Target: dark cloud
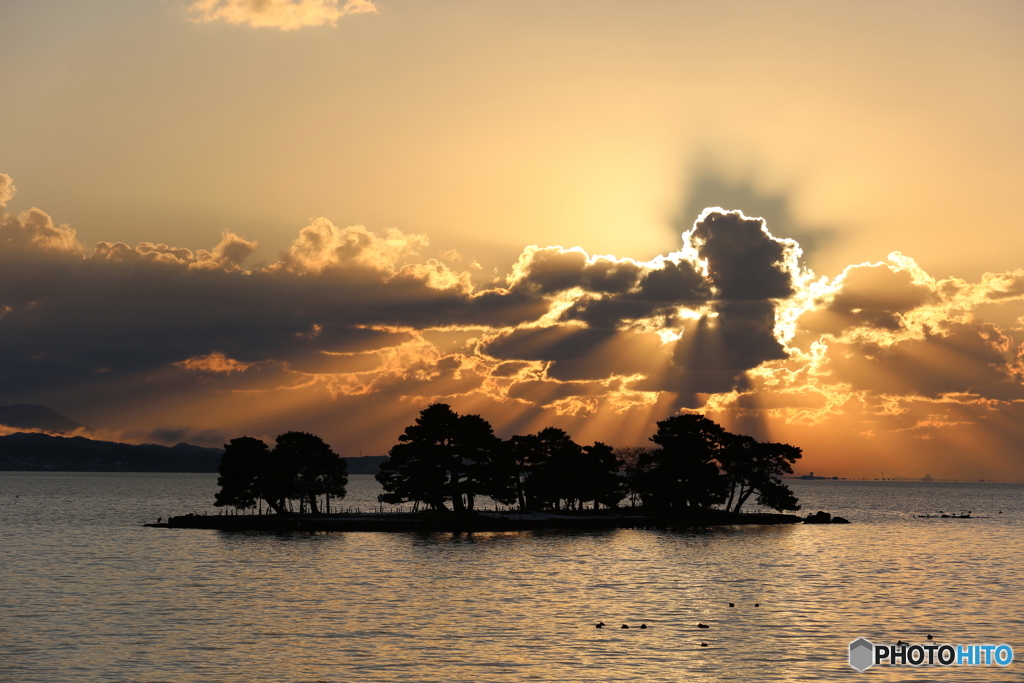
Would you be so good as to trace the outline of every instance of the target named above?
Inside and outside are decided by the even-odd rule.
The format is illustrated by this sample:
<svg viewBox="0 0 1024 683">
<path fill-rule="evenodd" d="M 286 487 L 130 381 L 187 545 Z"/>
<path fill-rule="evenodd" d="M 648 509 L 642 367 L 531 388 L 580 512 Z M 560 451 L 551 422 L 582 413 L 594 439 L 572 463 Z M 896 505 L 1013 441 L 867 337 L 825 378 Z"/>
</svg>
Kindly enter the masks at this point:
<svg viewBox="0 0 1024 683">
<path fill-rule="evenodd" d="M 683 251 L 645 263 L 588 256 L 579 249 L 529 247 L 518 261 L 511 289 L 552 296 L 572 290 L 560 318 L 561 322 L 584 323 L 586 327 L 558 326 L 520 330 L 503 336 L 485 347 L 486 352 L 500 359 L 518 358 L 553 361 L 549 374 L 558 379 L 588 379 L 651 372 L 659 352 L 641 344 L 619 344 L 617 352 L 608 352 L 608 341 L 629 330 L 639 335 L 658 330 L 683 331 L 683 339 L 676 344 L 672 357 L 674 364 L 689 373 L 680 384 L 656 380 L 659 390 L 697 392 L 734 389 L 742 372 L 786 355 L 774 331 L 776 306 L 794 293 L 799 247 L 792 241 L 773 238 L 760 219 L 751 219 L 737 211 L 705 210 L 684 238 Z"/>
<path fill-rule="evenodd" d="M 947 394 L 971 394 L 992 399 L 1011 400 L 1024 399 L 1024 388 L 1021 384 L 1019 364 L 1006 357 L 1011 340 L 994 326 L 986 323 L 949 323 L 941 330 L 926 329 L 922 338 L 910 338 L 886 345 L 866 341 L 858 343 L 835 342 L 829 346 L 828 363 L 832 382 L 845 383 L 857 390 L 867 390 L 880 394 L 937 398 Z"/>
<path fill-rule="evenodd" d="M 42 211 L 34 210 L 19 217 L 3 215 L 0 241 L 0 380 L 11 390 L 26 391 L 93 379 L 97 373 L 113 376 L 146 371 L 217 351 L 243 363 L 307 359 L 320 352 L 357 352 L 392 346 L 409 338 L 400 328 L 470 324 L 504 326 L 534 320 L 548 310 L 546 300 L 497 290 L 475 295 L 464 287 L 459 275 L 430 263 L 401 266 L 397 261 L 418 243 L 394 231 L 381 238 L 359 229 L 341 230 L 318 223 L 303 232 L 293 249 L 276 266 L 248 273 L 238 266 L 251 252 L 254 245 L 229 233 L 209 253 L 146 243 L 133 247 L 119 243 L 101 243 L 89 253 L 75 241 L 73 231 L 55 225 Z"/>
<path fill-rule="evenodd" d="M 490 407 L 509 425 L 539 425 L 556 416 L 562 425 L 622 425 L 639 415 L 647 426 L 674 409 L 717 411 L 749 433 L 769 435 L 780 421 L 814 425 L 844 411 L 858 416 L 864 434 L 878 429 L 924 439 L 962 421 L 988 419 L 982 409 L 950 408 L 952 404 L 1009 405 L 1024 399 L 1024 336 L 1014 310 L 1024 298 L 1024 271 L 986 275 L 977 283 L 933 279 L 908 258 L 894 253 L 887 263 L 852 266 L 830 281 L 801 270 L 797 243 L 772 236 L 762 220 L 712 208 L 702 212 L 674 252 L 643 262 L 558 247 L 526 247 L 506 280 L 477 288 L 452 251 L 439 260 L 419 258 L 427 237 L 312 221 L 274 264 L 248 267 L 258 245 L 228 232 L 208 251 L 154 243 L 81 245 L 74 231 L 35 207 L 17 215 L 0 212 L 0 383 L 9 399 L 79 408 L 76 419 L 143 440 L 219 444 L 239 429 L 260 436 L 292 429 L 323 431 L 339 442 L 380 439 L 374 415 L 397 433 L 424 404 L 441 399 L 474 414 Z M 1004 312 L 1001 327 L 976 318 L 980 307 Z M 0 204 L 13 194 L 11 180 L 0 174 Z M 223 415 L 230 434 L 215 429 Z"/>
<path fill-rule="evenodd" d="M 796 247 L 796 243 L 776 239 L 766 229 L 763 220 L 748 218 L 739 212 L 706 211 L 694 225 L 689 237 L 703 259 L 707 259 L 710 276 L 716 290 L 716 298 L 727 301 L 749 301 L 791 297 L 794 291 L 788 251 Z"/>
<path fill-rule="evenodd" d="M 733 177 L 720 169 L 710 159 L 702 159 L 690 169 L 688 185 L 681 191 L 686 200 L 673 224 L 678 232 L 686 232 L 691 228 L 694 217 L 700 214 L 705 207 L 713 206 L 728 207 L 741 207 L 746 215 L 762 217 L 776 235 L 784 235 L 798 242 L 805 254 L 813 260 L 815 254 L 825 248 L 834 246 L 839 238 L 839 232 L 832 226 L 806 224 L 797 217 L 791 206 L 791 192 L 772 192 L 758 186 L 753 177 Z"/>
<path fill-rule="evenodd" d="M 620 391 L 623 387 L 622 382 L 578 381 L 567 382 L 563 381 L 533 380 L 526 380 L 515 384 L 509 391 L 508 397 L 526 401 L 531 404 L 543 406 L 565 402 L 577 399 L 593 401 Z"/>
<path fill-rule="evenodd" d="M 532 364 L 525 362 L 505 362 L 496 366 L 490 373 L 492 377 L 507 378 L 516 376 L 521 371 L 529 367 Z"/>
<path fill-rule="evenodd" d="M 473 366 L 465 356 L 455 354 L 438 358 L 423 357 L 393 365 L 369 378 L 366 384 L 361 387 L 359 393 L 368 394 L 372 393 L 396 399 L 403 397 L 418 397 L 429 401 L 434 397 L 464 395 L 480 389 L 486 377 Z"/>
<path fill-rule="evenodd" d="M 659 355 L 666 358 L 660 365 L 667 364 L 667 358 L 659 338 L 653 333 L 620 332 L 571 326 L 551 326 L 551 327 L 519 329 L 501 335 L 481 349 L 488 355 L 501 360 L 529 360 L 552 361 L 547 373 L 550 378 L 566 381 L 605 379 L 609 377 L 653 372 L 659 368 Z"/>
<path fill-rule="evenodd" d="M 562 315 L 562 320 L 578 320 L 587 323 L 590 327 L 616 329 L 625 322 L 659 317 L 662 327 L 676 327 L 678 320 L 677 315 L 679 306 L 693 309 L 702 307 L 710 298 L 710 284 L 691 262 L 684 260 L 659 259 L 643 270 L 633 286 L 614 292 L 588 292 L 579 297 Z"/>
<path fill-rule="evenodd" d="M 884 264 L 867 264 L 848 268 L 840 279 L 840 286 L 829 302 L 804 314 L 800 321 L 801 329 L 811 333 L 839 335 L 852 327 L 869 327 L 896 331 L 904 326 L 903 315 L 927 303 L 936 301 L 939 297 L 927 285 L 914 282 L 910 273 L 904 270 L 895 270 Z"/>
<path fill-rule="evenodd" d="M 666 392 L 674 396 L 672 406 L 676 411 L 680 408 L 697 409 L 705 405 L 707 393 L 728 392 L 736 388 L 737 380 L 731 373 L 711 372 L 700 370 L 687 372 L 676 366 L 670 366 L 662 374 L 643 378 L 626 384 L 627 389 L 644 392 Z"/>
<path fill-rule="evenodd" d="M 733 405 L 743 410 L 762 410 L 784 408 L 806 408 L 819 409 L 825 407 L 827 398 L 823 393 L 811 390 L 803 390 L 799 391 L 767 392 L 750 392 L 738 396 Z"/>
<path fill-rule="evenodd" d="M 691 326 L 676 344 L 674 355 L 675 364 L 683 368 L 710 371 L 736 375 L 753 368 L 768 360 L 782 359 L 786 357 L 783 347 L 774 334 L 775 320 L 775 304 L 768 301 L 750 301 L 746 302 L 725 302 L 718 305 L 716 318 L 703 318 L 698 324 Z"/>
<path fill-rule="evenodd" d="M 209 251 L 156 244 L 99 243 L 90 251 L 77 242 L 72 229 L 55 225 L 43 211 L 34 210 L 16 217 L 4 214 L 0 258 L 0 355 L 0 380 L 16 392 L 44 392 L 72 384 L 90 386 L 177 367 L 181 379 L 148 380 L 150 390 L 185 382 L 220 391 L 260 391 L 303 386 L 304 377 L 322 377 L 333 394 L 443 395 L 479 390 L 489 378 L 513 383 L 529 362 L 541 362 L 547 382 L 568 382 L 570 394 L 588 382 L 606 382 L 614 377 L 648 377 L 638 384 L 687 395 L 730 390 L 742 385 L 742 372 L 782 354 L 773 332 L 776 298 L 792 291 L 792 244 L 773 238 L 760 223 L 738 213 L 706 212 L 684 238 L 683 250 L 645 263 L 611 257 L 592 257 L 578 249 L 528 247 L 514 269 L 508 287 L 475 291 L 468 276 L 432 259 L 421 263 L 415 256 L 427 238 L 391 230 L 376 234 L 359 227 L 339 229 L 325 219 L 313 220 L 276 264 L 249 271 L 242 266 L 258 246 L 229 232 Z M 438 346 L 414 336 L 421 330 L 458 328 L 492 330 L 473 351 L 440 353 Z M 559 318 L 541 323 L 553 304 L 561 307 Z"/>
<path fill-rule="evenodd" d="M 629 259 L 618 260 L 605 257 L 590 257 L 579 248 L 565 249 L 561 247 L 538 248 L 534 246 L 525 249 L 516 266 L 515 280 L 512 286 L 512 291 L 525 291 L 537 295 L 550 295 L 580 287 L 589 292 L 614 294 L 627 291 L 634 287 L 643 270 L 643 265 Z"/>
<path fill-rule="evenodd" d="M 284 361 L 289 369 L 299 373 L 308 374 L 347 374 L 372 372 L 381 366 L 380 357 L 374 352 L 337 354 L 325 352 L 321 350 L 308 350 L 303 353 L 298 353 L 287 357 Z M 395 335 L 394 344 L 398 345 L 409 335 Z"/>
</svg>

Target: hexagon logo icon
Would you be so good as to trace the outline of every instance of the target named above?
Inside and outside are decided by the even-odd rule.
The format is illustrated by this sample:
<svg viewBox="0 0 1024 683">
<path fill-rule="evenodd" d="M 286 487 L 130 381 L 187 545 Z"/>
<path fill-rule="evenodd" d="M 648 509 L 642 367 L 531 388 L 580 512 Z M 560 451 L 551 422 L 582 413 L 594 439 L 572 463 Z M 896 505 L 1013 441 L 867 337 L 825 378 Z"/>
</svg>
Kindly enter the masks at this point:
<svg viewBox="0 0 1024 683">
<path fill-rule="evenodd" d="M 873 644 L 862 637 L 849 643 L 849 664 L 855 669 L 862 672 L 872 666 L 873 660 Z"/>
</svg>

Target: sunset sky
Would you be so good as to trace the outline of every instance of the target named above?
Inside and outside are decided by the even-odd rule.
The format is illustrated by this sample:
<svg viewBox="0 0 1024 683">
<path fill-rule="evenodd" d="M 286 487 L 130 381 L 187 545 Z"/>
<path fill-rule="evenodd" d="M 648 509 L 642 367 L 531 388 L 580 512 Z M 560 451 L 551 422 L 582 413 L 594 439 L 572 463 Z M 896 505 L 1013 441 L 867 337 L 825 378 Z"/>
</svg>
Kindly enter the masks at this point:
<svg viewBox="0 0 1024 683">
<path fill-rule="evenodd" d="M 583 444 L 645 445 L 657 422 L 680 411 L 702 412 L 732 430 L 803 447 L 799 471 L 841 476 L 1024 479 L 1024 4 L 1017 2 L 693 2 L 369 0 L 98 0 L 91 2 L 6 0 L 0 17 L 0 399 L 48 406 L 114 440 L 217 445 L 243 434 L 270 439 L 287 429 L 316 432 L 344 456 L 383 454 L 424 406 L 439 401 L 488 419 L 502 438 L 558 425 Z"/>
</svg>

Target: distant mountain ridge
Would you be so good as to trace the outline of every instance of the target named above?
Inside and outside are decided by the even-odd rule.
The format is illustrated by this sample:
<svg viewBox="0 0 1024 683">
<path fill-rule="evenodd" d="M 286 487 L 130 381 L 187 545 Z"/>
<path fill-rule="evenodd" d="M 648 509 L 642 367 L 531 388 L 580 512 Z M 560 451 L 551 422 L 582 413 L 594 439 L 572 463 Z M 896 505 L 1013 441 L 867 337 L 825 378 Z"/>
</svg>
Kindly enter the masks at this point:
<svg viewBox="0 0 1024 683">
<path fill-rule="evenodd" d="M 90 439 L 82 436 L 71 437 L 55 436 L 82 430 L 88 433 L 92 430 L 45 406 L 30 404 L 0 405 L 0 425 L 19 430 L 40 430 L 51 433 L 19 432 L 0 437 L 0 471 L 70 471 L 183 472 L 205 473 L 218 471 L 223 449 L 203 447 L 180 443 L 172 447 L 155 444 L 131 444 Z M 363 456 L 347 459 L 349 474 L 376 474 L 380 464 L 389 456 Z"/>
<path fill-rule="evenodd" d="M 347 470 L 348 474 L 376 474 L 379 470 L 380 464 L 388 460 L 390 456 L 384 455 L 379 456 L 362 456 L 351 458 L 345 458 L 348 468 Z"/>
<path fill-rule="evenodd" d="M 45 434 L 20 432 L 0 437 L 0 471 L 133 472 L 171 472 L 214 473 L 218 471 L 223 449 L 203 447 L 180 443 L 172 447 L 154 444 L 131 444 L 94 440 L 83 437 L 64 437 Z M 375 474 L 387 456 L 365 456 L 347 459 L 349 474 Z"/>
<path fill-rule="evenodd" d="M 142 472 L 217 472 L 223 449 L 201 447 L 182 443 L 172 447 L 153 444 L 130 444 L 93 440 L 82 437 L 64 437 L 38 433 L 19 433 L 0 436 L 0 470 L 15 471 L 90 471 L 94 472 L 115 471 Z"/>
<path fill-rule="evenodd" d="M 6 426 L 17 429 L 37 429 L 50 432 L 67 433 L 73 432 L 78 429 L 92 430 L 49 408 L 41 405 L 28 404 L 0 405 L 0 425 Z"/>
</svg>

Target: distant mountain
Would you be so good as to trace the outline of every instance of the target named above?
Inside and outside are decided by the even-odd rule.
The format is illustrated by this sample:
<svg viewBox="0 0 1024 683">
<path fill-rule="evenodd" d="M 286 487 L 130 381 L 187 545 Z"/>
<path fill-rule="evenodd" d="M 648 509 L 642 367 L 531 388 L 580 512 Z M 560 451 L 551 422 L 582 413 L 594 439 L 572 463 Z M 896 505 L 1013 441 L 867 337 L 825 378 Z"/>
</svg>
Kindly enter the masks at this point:
<svg viewBox="0 0 1024 683">
<path fill-rule="evenodd" d="M 347 468 L 348 474 L 376 474 L 379 470 L 380 464 L 390 458 L 384 454 L 380 456 L 363 456 L 351 458 L 346 458 Z"/>
<path fill-rule="evenodd" d="M 51 432 L 70 433 L 84 426 L 45 406 L 29 404 L 17 404 L 8 406 L 0 406 L 0 425 L 6 426 L 17 429 L 37 429 Z"/>
<path fill-rule="evenodd" d="M 179 472 L 217 472 L 223 452 L 220 448 L 206 448 L 183 443 L 170 447 L 153 444 L 138 445 L 94 440 L 82 437 L 63 437 L 37 433 L 19 433 L 0 436 L 0 471 Z M 377 474 L 380 463 L 387 460 L 389 456 L 365 456 L 346 459 L 349 474 Z"/>
<path fill-rule="evenodd" d="M 152 444 L 137 445 L 93 440 L 82 437 L 62 437 L 36 433 L 15 433 L 0 437 L 0 470 L 17 471 L 101 471 L 156 472 L 216 472 L 223 452 L 221 449 L 200 447 L 182 443 L 172 447 Z"/>
</svg>

